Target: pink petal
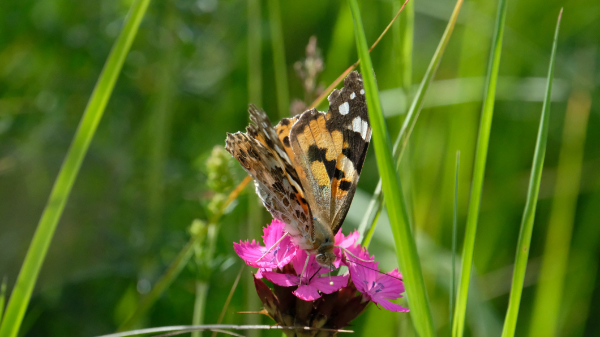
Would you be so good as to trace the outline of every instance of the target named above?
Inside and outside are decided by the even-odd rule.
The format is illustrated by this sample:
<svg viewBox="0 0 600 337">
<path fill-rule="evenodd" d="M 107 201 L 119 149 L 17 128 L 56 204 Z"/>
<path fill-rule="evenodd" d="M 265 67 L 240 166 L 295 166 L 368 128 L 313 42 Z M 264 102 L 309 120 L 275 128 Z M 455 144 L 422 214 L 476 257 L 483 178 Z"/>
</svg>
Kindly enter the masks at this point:
<svg viewBox="0 0 600 337">
<path fill-rule="evenodd" d="M 360 235 L 360 233 L 356 230 L 346 237 L 341 231 L 336 234 L 335 239 L 335 245 L 347 248 L 354 246 Z"/>
<path fill-rule="evenodd" d="M 266 256 L 258 262 L 255 262 L 266 252 L 266 248 L 260 245 L 253 240 L 251 243 L 247 240 L 239 243 L 234 243 L 234 249 L 237 254 L 249 265 L 255 267 L 272 268 L 276 268 L 278 265 L 269 261 L 268 256 Z"/>
<path fill-rule="evenodd" d="M 269 272 L 272 271 L 272 268 L 259 268 L 255 275 L 256 278 L 259 279 L 263 278 L 265 272 Z"/>
<path fill-rule="evenodd" d="M 280 221 L 276 219 L 272 221 L 271 225 L 267 225 L 267 226 L 263 228 L 263 241 L 266 247 L 270 247 L 276 243 L 281 237 L 284 233 L 284 223 L 280 222 Z"/>
<path fill-rule="evenodd" d="M 403 296 L 399 295 L 405 291 L 403 281 L 399 279 L 403 276 L 395 269 L 394 271 L 384 274 L 379 274 L 376 281 L 378 290 L 376 296 L 389 299 L 397 299 Z"/>
<path fill-rule="evenodd" d="M 266 271 L 262 273 L 263 276 L 272 282 L 278 285 L 286 287 L 293 286 L 295 286 L 299 284 L 299 279 L 297 276 L 289 274 L 283 274 L 274 272 Z"/>
<path fill-rule="evenodd" d="M 297 290 L 296 290 L 292 293 L 297 296 L 299 298 L 306 301 L 312 301 L 317 299 L 321 297 L 319 293 L 316 288 L 309 285 L 300 285 Z"/>
<path fill-rule="evenodd" d="M 372 301 L 380 305 L 384 308 L 391 311 L 402 312 L 409 312 L 409 309 L 398 304 L 396 304 L 386 300 L 383 300 L 379 301 Z"/>
<path fill-rule="evenodd" d="M 348 283 L 348 276 L 332 276 L 331 279 L 332 284 L 330 284 L 330 280 L 328 276 L 324 276 L 322 277 L 316 277 L 310 282 L 309 286 L 313 286 L 317 289 L 323 293 L 328 294 L 332 293 L 347 285 Z"/>
<path fill-rule="evenodd" d="M 363 262 L 353 263 L 350 261 L 349 265 L 348 265 L 351 277 L 355 285 L 359 291 L 363 293 L 367 293 L 374 286 L 377 279 L 378 275 L 379 268 L 377 266 L 377 262 L 373 263 Z M 366 260 L 372 260 L 365 251 L 363 251 L 357 255 L 360 258 Z"/>
</svg>

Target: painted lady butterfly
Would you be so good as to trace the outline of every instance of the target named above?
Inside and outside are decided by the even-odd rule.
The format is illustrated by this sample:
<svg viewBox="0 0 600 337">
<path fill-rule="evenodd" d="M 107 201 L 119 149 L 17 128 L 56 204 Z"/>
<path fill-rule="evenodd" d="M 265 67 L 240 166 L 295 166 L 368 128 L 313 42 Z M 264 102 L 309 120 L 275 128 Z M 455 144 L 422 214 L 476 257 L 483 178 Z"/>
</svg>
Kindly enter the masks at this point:
<svg viewBox="0 0 600 337">
<path fill-rule="evenodd" d="M 327 113 L 318 111 L 314 108 L 292 118 L 284 118 L 274 128 L 264 112 L 251 105 L 249 109 L 251 122 L 246 133 L 227 134 L 226 148 L 254 179 L 257 193 L 273 217 L 285 223 L 287 232 L 297 246 L 316 256 L 317 262 L 324 267 L 331 266 L 336 257 L 334 253 L 334 235 L 340 230 L 353 198 L 371 137 L 371 131 L 361 75 L 354 71 L 344 79 L 344 88 L 332 92 L 329 97 L 329 109 Z"/>
</svg>

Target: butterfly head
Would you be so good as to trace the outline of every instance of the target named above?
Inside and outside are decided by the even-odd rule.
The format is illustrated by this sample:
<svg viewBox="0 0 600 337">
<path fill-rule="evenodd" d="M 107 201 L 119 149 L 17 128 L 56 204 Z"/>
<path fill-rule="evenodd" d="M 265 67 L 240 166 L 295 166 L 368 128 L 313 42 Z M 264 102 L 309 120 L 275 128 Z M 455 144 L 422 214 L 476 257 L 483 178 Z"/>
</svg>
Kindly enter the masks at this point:
<svg viewBox="0 0 600 337">
<path fill-rule="evenodd" d="M 319 265 L 324 268 L 330 268 L 337 257 L 334 253 L 334 247 L 335 241 L 333 233 L 330 227 L 324 225 L 315 218 L 313 224 L 314 226 L 314 235 L 315 245 L 317 248 L 316 256 L 316 260 Z"/>
</svg>

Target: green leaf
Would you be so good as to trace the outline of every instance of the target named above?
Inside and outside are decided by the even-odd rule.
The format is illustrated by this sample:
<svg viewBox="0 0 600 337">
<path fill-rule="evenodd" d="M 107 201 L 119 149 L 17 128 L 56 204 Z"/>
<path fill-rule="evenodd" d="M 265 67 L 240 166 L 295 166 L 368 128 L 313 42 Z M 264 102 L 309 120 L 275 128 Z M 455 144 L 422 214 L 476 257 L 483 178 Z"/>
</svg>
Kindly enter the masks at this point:
<svg viewBox="0 0 600 337">
<path fill-rule="evenodd" d="M 22 266 L 8 304 L 0 332 L 0 337 L 13 337 L 17 335 L 20 327 L 40 270 L 60 218 L 83 160 L 102 116 L 124 62 L 149 4 L 149 0 L 137 0 L 132 4 L 123 28 L 112 49 L 97 82 L 58 175 L 38 225 Z"/>
<path fill-rule="evenodd" d="M 406 291 L 410 302 L 411 316 L 418 332 L 422 336 L 435 336 L 435 330 L 429 305 L 425 286 L 415 242 L 407 214 L 401 185 L 392 153 L 392 143 L 387 131 L 380 103 L 378 91 L 375 81 L 373 70 L 359 8 L 356 0 L 348 0 L 353 17 L 356 42 L 360 60 L 365 92 L 372 130 L 372 141 L 380 174 L 382 178 L 383 191 L 387 202 L 387 209 L 396 246 L 396 253 L 405 283 Z"/>
</svg>

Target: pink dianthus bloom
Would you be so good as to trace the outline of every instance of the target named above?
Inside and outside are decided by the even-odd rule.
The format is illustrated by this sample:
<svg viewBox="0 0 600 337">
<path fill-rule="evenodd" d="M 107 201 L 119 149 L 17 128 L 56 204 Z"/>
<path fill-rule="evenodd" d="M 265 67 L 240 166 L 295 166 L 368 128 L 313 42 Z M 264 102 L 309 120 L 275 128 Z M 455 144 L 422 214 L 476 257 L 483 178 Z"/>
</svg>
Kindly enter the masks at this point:
<svg viewBox="0 0 600 337">
<path fill-rule="evenodd" d="M 330 294 L 340 289 L 348 284 L 348 275 L 330 277 L 321 275 L 331 271 L 328 269 L 324 269 L 317 263 L 314 255 L 310 256 L 304 273 L 301 276 L 307 257 L 307 253 L 303 250 L 299 250 L 296 255 L 292 260 L 293 269 L 295 270 L 295 274 L 280 273 L 271 271 L 267 272 L 263 272 L 263 276 L 275 284 L 286 287 L 295 286 L 299 286 L 293 293 L 299 298 L 306 301 L 312 301 L 321 297 L 320 292 L 326 294 Z"/>
<path fill-rule="evenodd" d="M 353 263 L 348 264 L 352 280 L 358 291 L 362 293 L 364 300 L 371 301 L 390 311 L 404 312 L 408 312 L 409 309 L 388 301 L 392 299 L 402 298 L 401 293 L 405 292 L 401 273 L 396 269 L 391 272 L 384 274 L 379 273 L 378 262 L 367 262 Z M 360 252 L 357 256 L 363 260 L 373 260 L 365 250 Z"/>
<path fill-rule="evenodd" d="M 336 292 L 354 292 L 359 291 L 362 295 L 361 303 L 365 305 L 371 301 L 388 310 L 403 312 L 410 311 L 406 308 L 392 302 L 388 300 L 400 298 L 404 290 L 402 276 L 397 269 L 386 274 L 379 274 L 378 263 L 373 260 L 366 249 L 357 244 L 360 234 L 356 231 L 347 236 L 338 231 L 335 237 L 335 244 L 334 253 L 337 257 L 332 266 L 337 269 L 341 264 L 348 266 L 349 270 L 344 276 L 333 276 L 323 275 L 332 271 L 327 268 L 323 268 L 317 263 L 314 254 L 307 258 L 307 252 L 295 246 L 290 236 L 282 237 L 285 233 L 284 223 L 274 220 L 270 226 L 264 227 L 263 246 L 255 242 L 246 241 L 234 244 L 235 251 L 248 265 L 259 268 L 255 278 L 259 279 L 265 277 L 276 285 L 283 287 L 298 287 L 290 290 L 298 298 L 304 301 L 314 301 L 321 298 L 323 294 L 332 294 Z"/>
</svg>

